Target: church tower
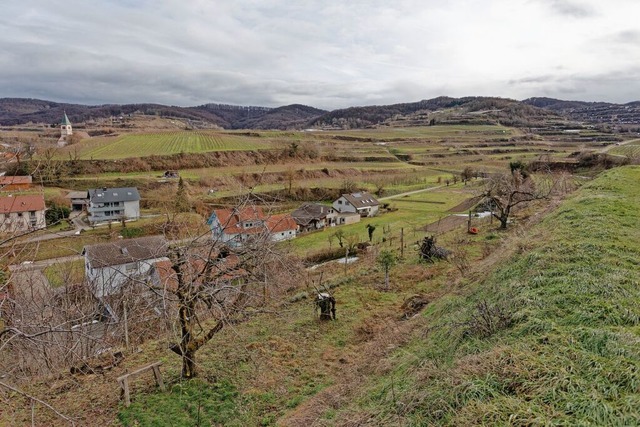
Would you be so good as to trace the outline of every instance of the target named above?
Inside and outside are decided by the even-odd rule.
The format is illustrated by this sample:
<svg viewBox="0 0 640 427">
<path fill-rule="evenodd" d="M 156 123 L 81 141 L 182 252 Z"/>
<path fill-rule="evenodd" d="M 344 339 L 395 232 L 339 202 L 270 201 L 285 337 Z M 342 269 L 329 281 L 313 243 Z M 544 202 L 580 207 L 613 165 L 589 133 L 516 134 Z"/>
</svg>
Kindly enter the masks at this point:
<svg viewBox="0 0 640 427">
<path fill-rule="evenodd" d="M 58 141 L 58 145 L 64 145 L 68 141 L 68 137 L 72 135 L 73 133 L 71 124 L 66 114 L 66 112 L 64 112 L 64 116 L 60 124 L 60 128 L 61 134 L 60 138 Z"/>
</svg>

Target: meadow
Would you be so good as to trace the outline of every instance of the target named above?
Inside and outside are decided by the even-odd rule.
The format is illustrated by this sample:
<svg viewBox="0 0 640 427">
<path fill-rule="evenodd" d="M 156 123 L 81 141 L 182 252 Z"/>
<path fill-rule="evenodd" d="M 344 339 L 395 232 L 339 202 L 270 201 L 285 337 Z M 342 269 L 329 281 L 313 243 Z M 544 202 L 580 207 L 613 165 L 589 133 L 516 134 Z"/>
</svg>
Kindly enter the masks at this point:
<svg viewBox="0 0 640 427">
<path fill-rule="evenodd" d="M 130 408 L 120 410 L 119 419 L 123 424 L 190 425 L 201 419 L 224 425 L 296 426 L 315 421 L 325 426 L 352 424 L 396 426 L 415 425 L 525 425 L 538 424 L 589 425 L 633 425 L 638 418 L 637 387 L 640 362 L 636 336 L 640 317 L 637 306 L 638 256 L 637 202 L 640 167 L 611 171 L 586 186 L 535 227 L 507 235 L 488 229 L 474 238 L 457 233 L 442 239 L 446 245 L 465 240 L 465 245 L 479 249 L 491 243 L 494 253 L 473 255 L 470 275 L 461 277 L 450 263 L 419 264 L 412 252 L 392 272 L 392 291 L 381 290 L 382 272 L 369 257 L 347 268 L 334 294 L 338 300 L 338 322 L 315 322 L 310 303 L 287 304 L 276 314 L 264 314 L 223 332 L 204 351 L 201 366 L 216 382 L 204 378 L 187 383 L 177 382 L 168 393 L 142 394 Z M 430 296 L 426 310 L 407 321 L 398 320 L 403 300 L 417 293 Z M 179 374 L 175 357 L 169 356 L 165 360 L 171 377 Z M 600 227 L 603 220 L 614 227 Z"/>
</svg>

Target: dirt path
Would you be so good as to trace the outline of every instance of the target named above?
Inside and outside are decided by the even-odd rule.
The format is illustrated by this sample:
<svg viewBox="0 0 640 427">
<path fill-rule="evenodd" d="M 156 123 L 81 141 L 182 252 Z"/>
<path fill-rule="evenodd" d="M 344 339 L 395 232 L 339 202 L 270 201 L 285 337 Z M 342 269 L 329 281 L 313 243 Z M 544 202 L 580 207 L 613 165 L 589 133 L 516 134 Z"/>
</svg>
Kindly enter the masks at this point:
<svg viewBox="0 0 640 427">
<path fill-rule="evenodd" d="M 276 425 L 280 427 L 319 426 L 327 424 L 323 417 L 327 411 L 335 408 L 347 406 L 362 385 L 373 375 L 386 373 L 393 368 L 385 359 L 399 347 L 408 342 L 412 335 L 412 331 L 419 327 L 424 327 L 424 318 L 420 315 L 409 320 L 402 321 L 389 317 L 385 319 L 378 319 L 379 324 L 374 338 L 362 344 L 358 350 L 351 359 L 342 361 L 342 369 L 334 376 L 336 383 L 324 389 L 289 413 L 278 420 Z M 364 425 L 365 420 L 349 420 L 350 425 Z M 345 420 L 340 424 L 344 425 L 347 421 Z"/>
</svg>

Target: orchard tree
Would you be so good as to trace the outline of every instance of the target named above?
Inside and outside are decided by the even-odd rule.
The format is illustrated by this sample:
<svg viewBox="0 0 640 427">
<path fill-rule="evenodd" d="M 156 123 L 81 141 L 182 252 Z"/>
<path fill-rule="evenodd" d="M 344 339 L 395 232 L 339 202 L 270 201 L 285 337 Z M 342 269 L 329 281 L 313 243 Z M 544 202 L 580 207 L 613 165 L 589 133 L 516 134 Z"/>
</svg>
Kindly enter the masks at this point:
<svg viewBox="0 0 640 427">
<path fill-rule="evenodd" d="M 299 271 L 298 264 L 290 259 L 272 242 L 270 232 L 266 228 L 261 232 L 254 233 L 237 242 L 224 242 L 215 236 L 211 239 L 204 237 L 192 240 L 186 245 L 170 248 L 169 253 L 173 282 L 173 286 L 166 286 L 170 293 L 169 298 L 173 304 L 177 306 L 177 315 L 180 333 L 170 349 L 182 358 L 182 377 L 188 379 L 196 376 L 196 353 L 229 323 L 233 323 L 241 318 L 249 307 L 255 308 L 265 303 L 268 295 L 273 296 L 284 283 L 296 283 L 296 275 Z M 256 206 L 244 205 L 234 210 L 255 210 Z M 222 229 L 229 224 L 221 224 Z"/>
<path fill-rule="evenodd" d="M 397 256 L 390 250 L 384 248 L 379 254 L 376 260 L 379 265 L 383 268 L 385 275 L 385 289 L 388 290 L 389 288 L 389 273 L 391 268 L 397 264 Z"/>
<path fill-rule="evenodd" d="M 536 200 L 547 199 L 550 195 L 554 186 L 552 180 L 544 184 L 544 188 L 537 188 L 535 182 L 531 176 L 524 177 L 518 168 L 511 173 L 506 173 L 495 175 L 488 180 L 484 189 L 480 197 L 484 198 L 488 203 L 490 207 L 492 216 L 499 220 L 501 229 L 506 229 L 511 215 L 516 206 L 523 205 Z"/>
</svg>

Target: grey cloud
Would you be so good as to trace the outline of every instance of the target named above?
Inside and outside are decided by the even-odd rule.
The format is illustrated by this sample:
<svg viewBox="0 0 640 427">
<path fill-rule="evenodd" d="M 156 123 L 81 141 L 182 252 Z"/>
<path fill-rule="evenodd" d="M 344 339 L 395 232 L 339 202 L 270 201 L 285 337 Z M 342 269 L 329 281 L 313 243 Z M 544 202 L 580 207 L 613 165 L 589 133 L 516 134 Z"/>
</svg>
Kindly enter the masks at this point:
<svg viewBox="0 0 640 427">
<path fill-rule="evenodd" d="M 527 22 L 528 14 L 520 10 L 542 2 L 561 17 L 602 19 L 593 9 L 578 0 L 489 0 L 490 7 L 471 7 L 479 2 L 443 2 L 436 5 L 417 0 L 400 0 L 391 6 L 382 0 L 342 2 L 269 0 L 237 0 L 233 2 L 166 0 L 112 0 L 101 2 L 67 0 L 64 8 L 55 7 L 50 0 L 6 0 L 0 26 L 3 39 L 0 49 L 0 75 L 0 96 L 35 97 L 61 101 L 92 103 L 154 102 L 177 105 L 193 105 L 210 102 L 273 106 L 299 102 L 327 109 L 374 103 L 378 104 L 411 101 L 441 95 L 461 96 L 481 93 L 506 97 L 535 96 L 540 91 L 561 92 L 570 88 L 583 88 L 585 96 L 592 96 L 585 84 L 591 84 L 609 99 L 630 99 L 618 89 L 616 79 L 574 83 L 555 76 L 577 71 L 569 57 L 562 61 L 566 69 L 540 68 L 536 57 L 519 56 L 523 49 L 513 50 L 509 43 L 500 44 L 505 33 L 512 34 L 515 42 L 536 48 L 562 36 L 562 29 L 549 36 L 542 32 L 535 38 L 518 39 L 518 22 Z M 582 40 L 595 55 L 606 51 L 610 59 L 619 54 L 608 46 L 625 44 L 624 57 L 640 37 L 634 29 L 610 35 L 605 50 L 586 39 Z M 469 38 L 476 22 L 484 22 L 482 32 L 492 33 L 477 60 L 461 61 L 477 53 L 462 48 L 474 43 Z M 503 57 L 512 58 L 513 63 L 532 61 L 531 76 L 510 75 L 508 66 L 496 65 L 494 70 L 475 69 L 480 62 L 504 64 Z M 508 19 L 481 14 L 486 10 L 503 11 L 513 7 Z M 619 77 L 629 89 L 638 87 L 628 77 Z M 593 73 L 612 61 L 603 60 L 594 65 Z M 596 31 L 592 40 L 605 37 Z M 580 51 L 582 46 L 567 46 Z"/>
<path fill-rule="evenodd" d="M 589 5 L 570 0 L 539 0 L 546 4 L 556 13 L 565 16 L 575 18 L 586 18 L 596 16 L 596 11 Z"/>
<path fill-rule="evenodd" d="M 636 30 L 626 30 L 616 33 L 611 39 L 615 42 L 626 44 L 640 45 L 640 31 Z"/>
<path fill-rule="evenodd" d="M 618 102 L 627 102 L 637 99 L 637 95 L 640 91 L 640 67 L 631 67 L 631 68 L 602 73 L 562 75 L 555 76 L 549 75 L 511 81 L 510 84 L 516 88 L 526 86 L 519 98 L 525 98 L 531 96 L 565 97 L 570 95 L 588 101 L 599 101 L 612 99 Z"/>
<path fill-rule="evenodd" d="M 508 81 L 508 85 L 513 85 L 530 84 L 547 83 L 556 80 L 556 77 L 549 75 L 541 75 L 537 76 L 534 76 L 517 79 L 512 79 Z"/>
</svg>

